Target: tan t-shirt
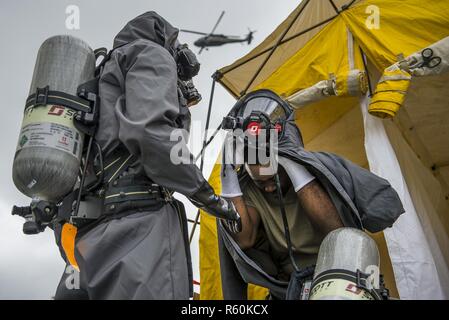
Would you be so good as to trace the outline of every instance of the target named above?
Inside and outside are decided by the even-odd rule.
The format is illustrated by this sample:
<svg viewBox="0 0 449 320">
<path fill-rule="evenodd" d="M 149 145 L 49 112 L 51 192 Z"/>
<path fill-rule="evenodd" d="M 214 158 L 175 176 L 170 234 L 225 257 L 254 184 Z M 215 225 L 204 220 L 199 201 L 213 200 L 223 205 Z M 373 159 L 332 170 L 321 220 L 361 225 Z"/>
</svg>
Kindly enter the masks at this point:
<svg viewBox="0 0 449 320">
<path fill-rule="evenodd" d="M 273 259 L 280 269 L 279 271 L 287 275 L 293 271 L 289 256 L 285 238 L 283 222 L 281 214 L 277 192 L 269 193 L 264 192 L 257 187 L 251 180 L 243 189 L 243 197 L 247 206 L 253 207 L 258 211 L 270 245 Z M 283 197 L 286 211 L 295 260 L 298 266 L 303 267 L 309 266 L 315 264 L 320 244 L 323 238 L 313 227 L 306 215 L 301 208 L 296 193 L 292 187 Z"/>
</svg>

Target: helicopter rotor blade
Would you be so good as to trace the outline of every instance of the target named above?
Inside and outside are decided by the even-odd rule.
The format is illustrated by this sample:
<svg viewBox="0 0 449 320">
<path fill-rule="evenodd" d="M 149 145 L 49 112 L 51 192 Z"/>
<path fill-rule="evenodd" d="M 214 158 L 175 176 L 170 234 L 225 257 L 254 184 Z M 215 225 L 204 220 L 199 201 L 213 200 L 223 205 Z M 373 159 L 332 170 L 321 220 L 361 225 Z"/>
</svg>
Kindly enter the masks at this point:
<svg viewBox="0 0 449 320">
<path fill-rule="evenodd" d="M 207 36 L 208 34 L 206 33 L 194 31 L 184 29 L 180 29 L 181 32 L 190 33 L 194 34 L 203 35 Z"/>
<path fill-rule="evenodd" d="M 222 18 L 225 13 L 225 11 L 222 11 L 222 12 L 217 21 L 215 25 L 210 33 L 211 34 L 213 34 L 216 29 Z"/>
</svg>

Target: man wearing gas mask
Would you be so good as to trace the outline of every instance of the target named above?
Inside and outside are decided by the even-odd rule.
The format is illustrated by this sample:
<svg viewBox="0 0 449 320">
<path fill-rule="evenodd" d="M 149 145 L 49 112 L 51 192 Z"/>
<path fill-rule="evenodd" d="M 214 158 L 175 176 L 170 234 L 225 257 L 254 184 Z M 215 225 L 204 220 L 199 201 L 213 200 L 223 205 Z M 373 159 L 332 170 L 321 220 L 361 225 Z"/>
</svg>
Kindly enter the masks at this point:
<svg viewBox="0 0 449 320">
<path fill-rule="evenodd" d="M 187 238 L 187 222 L 182 203 L 172 197 L 172 192 L 178 192 L 186 196 L 199 207 L 221 219 L 227 219 L 239 229 L 239 217 L 231 201 L 216 195 L 195 164 L 190 153 L 177 165 L 169 158 L 172 147 L 186 141 L 170 141 L 171 132 L 180 129 L 189 130 L 190 122 L 189 107 L 197 103 L 200 97 L 191 80 L 199 72 L 199 64 L 193 52 L 177 41 L 178 31 L 165 20 L 154 12 L 147 12 L 128 22 L 114 39 L 114 48 L 101 73 L 99 87 L 101 101 L 99 125 L 95 138 L 101 147 L 104 166 L 96 173 L 104 176 L 102 185 L 97 193 L 102 200 L 102 214 L 97 220 L 78 230 L 74 254 L 80 273 L 80 289 L 76 298 L 103 299 L 187 299 L 192 296 L 193 287 L 189 245 Z M 57 299 L 72 298 L 70 290 L 66 289 L 64 276 L 55 295 Z"/>
<path fill-rule="evenodd" d="M 230 130 L 224 144 L 221 176 L 222 195 L 233 201 L 241 217 L 242 231 L 237 231 L 226 222 L 219 222 L 219 246 L 223 293 L 225 299 L 246 299 L 246 283 L 252 283 L 268 288 L 273 299 L 299 299 L 304 281 L 311 280 L 320 244 L 325 236 L 333 230 L 343 227 L 351 227 L 377 232 L 391 226 L 404 210 L 397 194 L 387 181 L 352 163 L 333 154 L 321 152 L 309 152 L 304 149 L 301 133 L 295 124 L 292 110 L 288 103 L 269 90 L 258 90 L 241 98 L 223 121 L 223 128 Z"/>
</svg>

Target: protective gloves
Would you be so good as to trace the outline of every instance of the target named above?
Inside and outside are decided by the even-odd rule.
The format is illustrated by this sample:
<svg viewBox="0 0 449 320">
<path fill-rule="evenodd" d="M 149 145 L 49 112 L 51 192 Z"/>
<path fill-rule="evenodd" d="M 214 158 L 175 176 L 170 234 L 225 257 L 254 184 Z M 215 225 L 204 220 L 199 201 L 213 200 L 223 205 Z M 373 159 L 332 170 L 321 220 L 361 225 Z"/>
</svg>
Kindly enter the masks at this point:
<svg viewBox="0 0 449 320">
<path fill-rule="evenodd" d="M 240 188 L 238 177 L 236 172 L 231 165 L 222 163 L 221 174 L 221 181 L 222 189 L 221 196 L 229 198 L 232 197 L 242 196 L 242 192 Z M 226 228 L 231 232 L 235 234 L 241 232 L 241 224 L 239 220 L 240 226 L 232 221 L 228 220 L 224 220 L 223 222 Z M 232 201 L 229 202 L 233 205 Z"/>
<path fill-rule="evenodd" d="M 237 172 L 233 169 L 232 165 L 226 164 L 223 163 L 221 169 L 221 184 L 222 188 L 221 195 L 223 197 L 229 198 L 241 196 L 243 195 L 240 186 L 238 179 Z"/>
<path fill-rule="evenodd" d="M 223 145 L 222 154 L 221 177 L 221 185 L 222 187 L 221 196 L 229 198 L 234 197 L 242 196 L 242 191 L 241 191 L 238 179 L 237 174 L 234 168 L 235 166 L 243 163 L 242 159 L 238 159 L 241 157 L 241 153 L 233 149 L 233 137 L 232 133 L 228 133 L 226 137 Z M 237 163 L 240 161 L 241 163 Z"/>
<path fill-rule="evenodd" d="M 284 168 L 292 183 L 294 188 L 295 192 L 297 192 L 310 182 L 316 178 L 303 166 L 294 161 L 290 160 L 290 159 L 279 156 L 278 160 L 280 165 Z"/>
<path fill-rule="evenodd" d="M 216 217 L 224 220 L 230 226 L 229 228 L 232 232 L 236 233 L 240 232 L 242 228 L 241 221 L 240 217 L 233 203 L 229 200 L 221 197 L 215 194 L 211 186 L 206 182 L 194 195 L 189 198 L 192 203 L 199 208 Z"/>
<path fill-rule="evenodd" d="M 242 230 L 242 226 L 240 218 L 240 216 L 238 221 L 230 220 L 226 220 L 222 219 L 222 221 L 224 225 L 228 231 L 234 234 L 240 233 Z M 233 205 L 232 201 L 231 204 Z"/>
</svg>

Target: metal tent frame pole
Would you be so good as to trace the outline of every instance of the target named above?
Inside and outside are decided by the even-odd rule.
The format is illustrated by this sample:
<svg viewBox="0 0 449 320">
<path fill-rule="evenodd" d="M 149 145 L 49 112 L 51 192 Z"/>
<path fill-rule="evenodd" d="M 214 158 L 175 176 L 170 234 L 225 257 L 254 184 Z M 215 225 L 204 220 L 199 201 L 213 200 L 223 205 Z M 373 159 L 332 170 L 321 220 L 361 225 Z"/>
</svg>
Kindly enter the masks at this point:
<svg viewBox="0 0 449 320">
<path fill-rule="evenodd" d="M 202 148 L 200 154 L 196 157 L 195 158 L 195 162 L 198 158 L 199 155 L 201 158 L 200 166 L 200 170 L 202 171 L 204 166 L 204 159 L 206 146 L 208 145 L 207 138 L 207 133 L 209 128 L 210 122 L 210 118 L 215 90 L 215 86 L 217 81 L 218 74 L 214 73 L 212 77 L 212 83 L 209 101 L 208 111 L 207 116 L 204 135 Z M 191 243 L 197 226 L 199 222 L 200 212 L 199 208 L 198 210 L 193 223 L 192 229 L 189 236 L 189 243 Z M 215 133 L 212 138 L 214 137 L 216 133 Z M 212 141 L 211 139 L 209 143 Z"/>
</svg>

